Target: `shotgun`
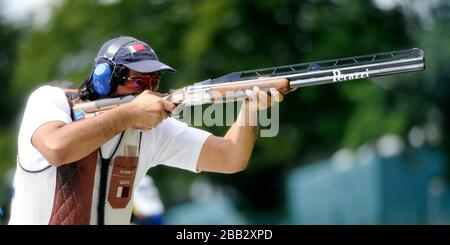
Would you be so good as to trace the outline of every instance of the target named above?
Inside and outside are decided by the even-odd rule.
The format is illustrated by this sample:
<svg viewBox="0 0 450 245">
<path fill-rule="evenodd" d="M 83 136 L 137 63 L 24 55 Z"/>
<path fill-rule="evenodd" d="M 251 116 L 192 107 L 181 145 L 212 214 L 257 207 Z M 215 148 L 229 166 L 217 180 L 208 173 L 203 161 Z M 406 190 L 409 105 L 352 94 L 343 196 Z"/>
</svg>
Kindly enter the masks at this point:
<svg viewBox="0 0 450 245">
<path fill-rule="evenodd" d="M 425 70 L 424 52 L 418 48 L 412 49 L 386 52 L 374 54 L 297 64 L 251 70 L 235 72 L 214 79 L 210 79 L 163 94 L 163 98 L 177 105 L 176 112 L 171 115 L 176 118 L 182 118 L 182 109 L 186 107 L 205 104 L 234 102 L 243 100 L 247 98 L 245 90 L 258 86 L 261 90 L 269 93 L 269 89 L 273 87 L 283 94 L 288 93 L 298 88 L 303 87 L 362 79 L 409 72 Z M 92 117 L 122 104 L 132 101 L 136 95 L 129 95 L 121 97 L 101 99 L 89 102 L 76 104 L 73 108 L 73 116 L 75 120 Z"/>
</svg>

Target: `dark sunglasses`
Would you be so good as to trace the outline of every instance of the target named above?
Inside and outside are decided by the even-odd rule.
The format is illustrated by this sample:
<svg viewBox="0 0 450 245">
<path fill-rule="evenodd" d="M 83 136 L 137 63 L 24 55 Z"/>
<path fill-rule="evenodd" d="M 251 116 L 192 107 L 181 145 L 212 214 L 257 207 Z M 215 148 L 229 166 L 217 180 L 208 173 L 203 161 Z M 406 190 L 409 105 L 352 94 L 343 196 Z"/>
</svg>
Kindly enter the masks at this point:
<svg viewBox="0 0 450 245">
<path fill-rule="evenodd" d="M 151 90 L 153 90 L 152 91 L 157 89 L 160 81 L 160 75 L 158 74 L 149 74 L 151 75 L 140 76 L 136 76 L 124 77 L 125 81 L 124 86 L 137 91 L 142 91 L 146 89 Z"/>
</svg>

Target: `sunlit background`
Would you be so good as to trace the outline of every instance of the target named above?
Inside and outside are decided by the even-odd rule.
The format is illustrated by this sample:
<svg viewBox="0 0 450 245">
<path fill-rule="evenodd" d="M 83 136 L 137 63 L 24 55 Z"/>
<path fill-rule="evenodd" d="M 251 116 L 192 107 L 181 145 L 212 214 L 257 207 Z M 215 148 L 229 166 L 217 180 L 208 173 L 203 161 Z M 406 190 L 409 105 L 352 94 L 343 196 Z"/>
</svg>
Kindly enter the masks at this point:
<svg viewBox="0 0 450 245">
<path fill-rule="evenodd" d="M 426 70 L 422 72 L 305 88 L 288 95 L 280 107 L 280 132 L 276 138 L 258 138 L 248 169 L 233 175 L 203 173 L 197 174 L 162 166 L 150 170 L 164 206 L 164 223 L 169 224 L 450 224 L 450 193 L 448 185 L 448 161 L 450 125 L 450 2 L 445 0 L 377 0 L 369 1 L 347 0 L 318 0 L 300 1 L 278 0 L 218 0 L 214 1 L 198 0 L 122 0 L 0 0 L 0 73 L 1 81 L 0 110 L 0 223 L 7 224 L 17 146 L 17 133 L 27 96 L 37 87 L 56 79 L 73 81 L 78 84 L 90 74 L 98 48 L 107 40 L 118 35 L 130 35 L 148 42 L 156 51 L 162 61 L 176 68 L 178 73 L 164 76 L 160 88 L 162 92 L 235 71 L 360 55 L 418 47 L 425 51 Z M 220 136 L 226 132 L 226 127 L 203 128 Z"/>
</svg>

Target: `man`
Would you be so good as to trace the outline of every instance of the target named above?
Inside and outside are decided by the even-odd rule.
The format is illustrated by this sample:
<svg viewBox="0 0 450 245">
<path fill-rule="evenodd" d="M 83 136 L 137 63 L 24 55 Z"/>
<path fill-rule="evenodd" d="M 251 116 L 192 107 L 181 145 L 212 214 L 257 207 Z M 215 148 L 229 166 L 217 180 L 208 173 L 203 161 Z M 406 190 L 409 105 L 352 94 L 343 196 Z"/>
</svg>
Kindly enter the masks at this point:
<svg viewBox="0 0 450 245">
<path fill-rule="evenodd" d="M 10 224 L 129 224 L 132 210 L 131 200 L 133 189 L 151 167 L 162 164 L 196 172 L 203 171 L 226 173 L 233 173 L 246 169 L 258 131 L 258 126 L 248 126 L 244 123 L 256 119 L 258 110 L 265 109 L 274 103 L 282 100 L 282 95 L 272 88 L 270 97 L 256 89 L 246 92 L 249 98 L 243 105 L 237 120 L 223 137 L 214 136 L 209 133 L 186 125 L 168 116 L 167 112 L 174 110 L 175 105 L 152 93 L 158 86 L 160 73 L 176 71 L 172 68 L 160 62 L 157 56 L 147 43 L 130 37 L 121 36 L 110 40 L 101 47 L 92 73 L 75 95 L 56 87 L 44 86 L 33 92 L 28 101 L 23 118 L 18 139 L 18 147 L 17 168 L 14 181 L 15 193 L 12 203 L 12 212 Z M 71 119 L 71 105 L 105 97 L 112 97 L 140 93 L 133 101 L 108 111 L 96 117 L 75 121 Z"/>
</svg>

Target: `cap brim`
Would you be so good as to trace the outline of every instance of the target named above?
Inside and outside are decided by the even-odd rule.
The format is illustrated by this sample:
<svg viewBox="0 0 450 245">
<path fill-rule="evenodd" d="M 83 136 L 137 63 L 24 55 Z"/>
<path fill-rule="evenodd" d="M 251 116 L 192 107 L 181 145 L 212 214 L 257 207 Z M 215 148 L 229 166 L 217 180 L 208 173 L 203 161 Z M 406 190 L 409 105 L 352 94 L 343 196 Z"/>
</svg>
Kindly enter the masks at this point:
<svg viewBox="0 0 450 245">
<path fill-rule="evenodd" d="M 173 68 L 167 65 L 156 60 L 142 60 L 144 61 L 140 61 L 131 63 L 123 64 L 126 67 L 132 70 L 142 73 L 148 73 L 160 71 L 169 72 L 175 72 L 177 71 Z"/>
</svg>

